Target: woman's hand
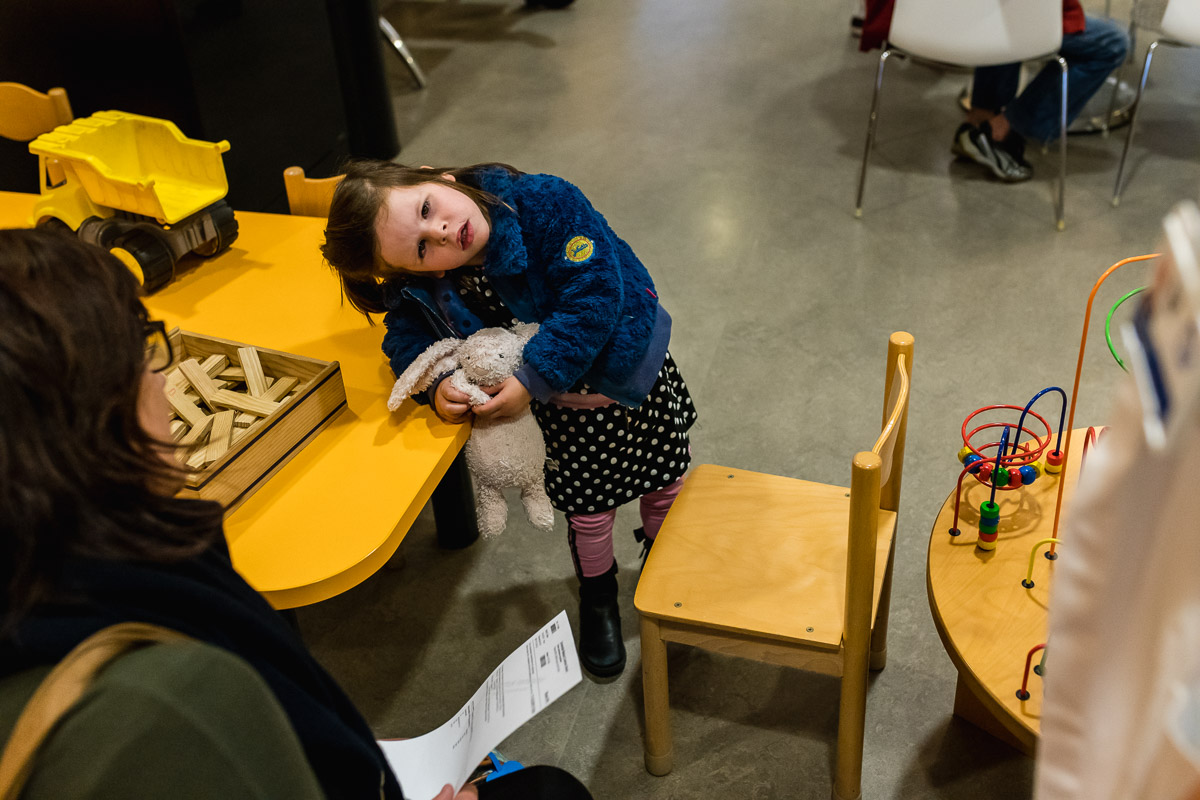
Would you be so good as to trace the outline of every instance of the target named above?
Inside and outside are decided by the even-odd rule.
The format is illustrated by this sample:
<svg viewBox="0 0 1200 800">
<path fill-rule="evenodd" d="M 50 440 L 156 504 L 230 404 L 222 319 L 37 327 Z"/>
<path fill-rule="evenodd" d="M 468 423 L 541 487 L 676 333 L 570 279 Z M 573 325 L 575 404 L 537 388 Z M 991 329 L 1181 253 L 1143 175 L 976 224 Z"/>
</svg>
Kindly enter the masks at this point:
<svg viewBox="0 0 1200 800">
<path fill-rule="evenodd" d="M 475 800 L 479 797 L 477 788 L 472 784 L 466 784 L 461 791 L 455 794 L 452 786 L 447 783 L 433 800 Z"/>
<path fill-rule="evenodd" d="M 491 400 L 481 405 L 474 407 L 473 412 L 477 417 L 496 419 L 503 419 L 517 416 L 529 406 L 531 395 L 522 383 L 515 377 L 510 377 L 498 386 L 490 387 L 484 387 L 484 391 L 492 396 Z"/>
<path fill-rule="evenodd" d="M 453 386 L 448 377 L 440 382 L 434 395 L 434 410 L 438 417 L 449 423 L 460 424 L 467 421 L 471 409 L 468 396 Z"/>
</svg>

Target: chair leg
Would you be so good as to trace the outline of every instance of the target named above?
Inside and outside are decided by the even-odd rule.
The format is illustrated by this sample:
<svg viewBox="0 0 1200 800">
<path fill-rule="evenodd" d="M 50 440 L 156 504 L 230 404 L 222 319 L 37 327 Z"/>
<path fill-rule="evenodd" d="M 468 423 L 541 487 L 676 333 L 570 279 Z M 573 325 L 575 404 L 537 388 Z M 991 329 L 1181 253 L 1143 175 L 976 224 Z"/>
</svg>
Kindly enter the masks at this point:
<svg viewBox="0 0 1200 800">
<path fill-rule="evenodd" d="M 666 646 L 660 635 L 659 622 L 649 617 L 641 615 L 641 652 L 644 690 L 644 707 L 646 731 L 644 758 L 646 768 L 652 775 L 663 776 L 671 772 L 673 765 L 673 746 L 670 719 Z"/>
<path fill-rule="evenodd" d="M 862 795 L 861 784 L 865 726 L 865 710 L 867 686 L 867 652 L 861 652 L 855 657 L 847 641 L 843 664 L 844 671 L 841 682 L 836 760 L 832 798 L 836 800 L 860 800 Z M 868 645 L 865 640 L 855 649 L 866 650 Z"/>
<path fill-rule="evenodd" d="M 1120 199 L 1121 183 L 1126 161 L 1134 135 L 1134 129 L 1153 56 L 1160 41 L 1155 40 L 1149 47 L 1145 59 L 1141 77 L 1131 113 L 1126 140 L 1123 149 L 1111 203 L 1113 207 L 1118 207 Z"/>
<path fill-rule="evenodd" d="M 1057 189 L 1056 210 L 1056 229 L 1062 232 L 1065 228 L 1065 192 L 1066 170 L 1067 140 L 1068 67 L 1066 60 L 1058 55 L 1057 60 L 1060 66 L 1062 78 L 1061 83 L 1060 136 L 1059 180 Z"/>
<path fill-rule="evenodd" d="M 877 121 L 879 100 L 886 62 L 891 53 L 891 49 L 885 49 L 880 56 L 874 88 L 869 118 L 868 128 L 856 199 L 856 206 L 855 217 L 861 219 L 867 167 L 873 144 Z"/>
<path fill-rule="evenodd" d="M 425 88 L 427 81 L 420 67 L 397 31 L 386 18 L 381 15 L 377 18 L 380 32 L 405 63 L 419 89 Z"/>
<path fill-rule="evenodd" d="M 881 671 L 886 666 L 887 654 L 887 640 L 890 609 L 890 601 L 895 551 L 895 540 L 893 539 L 881 588 L 881 593 L 870 642 L 869 669 L 873 671 Z"/>
</svg>

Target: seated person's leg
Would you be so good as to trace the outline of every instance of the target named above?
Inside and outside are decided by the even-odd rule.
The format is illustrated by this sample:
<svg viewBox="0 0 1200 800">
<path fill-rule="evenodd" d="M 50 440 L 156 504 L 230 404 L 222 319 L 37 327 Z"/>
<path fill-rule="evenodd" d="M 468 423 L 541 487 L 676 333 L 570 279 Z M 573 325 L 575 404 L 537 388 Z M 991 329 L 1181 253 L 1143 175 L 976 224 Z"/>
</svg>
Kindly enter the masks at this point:
<svg viewBox="0 0 1200 800">
<path fill-rule="evenodd" d="M 983 166 L 998 179 L 1008 182 L 1026 181 L 1033 174 L 1028 164 L 1023 160 L 1023 143 L 1018 137 L 1011 135 L 1005 110 L 1016 95 L 1020 71 L 1020 64 L 1006 64 L 990 67 L 976 68 L 974 75 L 971 109 L 966 120 L 955 133 L 952 151 L 956 156 L 974 161 Z"/>
<path fill-rule="evenodd" d="M 1084 32 L 1064 35 L 1060 53 L 1068 63 L 1068 88 L 1067 125 L 1071 124 L 1086 104 L 1105 82 L 1106 78 L 1124 61 L 1129 45 L 1127 33 L 1111 20 L 1088 16 Z M 1061 69 L 1057 63 L 1049 63 L 1008 107 L 1007 116 L 1013 128 L 1026 137 L 1045 143 L 1055 140 L 1060 136 Z"/>
<path fill-rule="evenodd" d="M 492 781 L 479 785 L 480 800 L 592 800 L 592 797 L 584 785 L 569 773 L 556 767 L 542 765 L 527 767 L 499 777 Z"/>
</svg>

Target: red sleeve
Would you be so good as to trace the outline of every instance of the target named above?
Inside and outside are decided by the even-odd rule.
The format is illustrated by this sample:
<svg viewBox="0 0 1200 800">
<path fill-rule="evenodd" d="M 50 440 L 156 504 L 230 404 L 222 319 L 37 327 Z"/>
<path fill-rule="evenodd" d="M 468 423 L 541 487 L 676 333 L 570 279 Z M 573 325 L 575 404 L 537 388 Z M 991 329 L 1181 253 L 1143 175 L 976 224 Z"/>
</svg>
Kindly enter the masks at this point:
<svg viewBox="0 0 1200 800">
<path fill-rule="evenodd" d="M 894 0 L 866 0 L 866 11 L 859 49 L 864 52 L 881 47 L 887 38 L 893 12 Z"/>
<path fill-rule="evenodd" d="M 1083 8 L 1078 0 L 1063 0 L 1063 34 L 1070 34 L 1080 33 L 1085 30 L 1086 20 Z"/>
</svg>

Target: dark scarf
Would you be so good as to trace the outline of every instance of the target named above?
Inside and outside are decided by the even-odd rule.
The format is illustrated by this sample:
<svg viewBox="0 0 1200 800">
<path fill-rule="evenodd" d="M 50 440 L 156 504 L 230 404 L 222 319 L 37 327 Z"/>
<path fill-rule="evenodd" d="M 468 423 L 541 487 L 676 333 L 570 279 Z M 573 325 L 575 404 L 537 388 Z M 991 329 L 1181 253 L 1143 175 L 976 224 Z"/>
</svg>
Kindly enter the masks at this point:
<svg viewBox="0 0 1200 800">
<path fill-rule="evenodd" d="M 403 798 L 400 788 L 364 719 L 332 678 L 317 663 L 298 636 L 271 606 L 234 571 L 222 536 L 217 543 L 197 558 L 171 565 L 85 560 L 72 561 L 66 568 L 63 585 L 76 600 L 38 609 L 19 623 L 14 634 L 0 641 L 0 678 L 39 665 L 56 663 L 84 638 L 109 625 L 126 621 L 143 621 L 167 627 L 222 648 L 246 660 L 267 683 L 288 716 L 327 798 Z"/>
</svg>

